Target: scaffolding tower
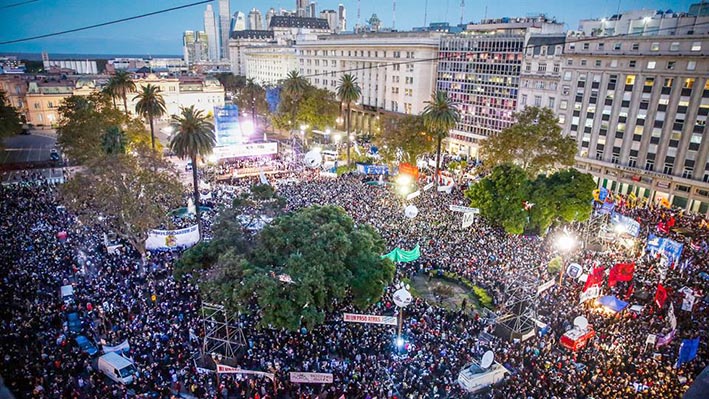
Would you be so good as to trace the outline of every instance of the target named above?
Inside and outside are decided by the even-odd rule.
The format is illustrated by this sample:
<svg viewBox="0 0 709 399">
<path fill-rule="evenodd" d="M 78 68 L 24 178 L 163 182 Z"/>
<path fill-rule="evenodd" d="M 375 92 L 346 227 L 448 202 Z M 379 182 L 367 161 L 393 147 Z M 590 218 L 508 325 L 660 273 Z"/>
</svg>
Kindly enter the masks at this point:
<svg viewBox="0 0 709 399">
<path fill-rule="evenodd" d="M 203 303 L 200 312 L 200 322 L 202 326 L 204 335 L 199 355 L 203 359 L 210 357 L 214 354 L 218 354 L 222 356 L 226 359 L 237 359 L 239 354 L 239 349 L 246 346 L 246 341 L 241 327 L 238 322 L 236 315 L 229 313 L 223 305 L 207 303 Z"/>
</svg>

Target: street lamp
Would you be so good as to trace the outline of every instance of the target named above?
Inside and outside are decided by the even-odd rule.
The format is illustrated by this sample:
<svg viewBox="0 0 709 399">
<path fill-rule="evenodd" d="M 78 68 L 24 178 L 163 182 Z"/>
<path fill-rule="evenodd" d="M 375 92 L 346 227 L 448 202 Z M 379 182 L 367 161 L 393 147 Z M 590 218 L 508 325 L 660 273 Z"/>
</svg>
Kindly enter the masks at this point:
<svg viewBox="0 0 709 399">
<path fill-rule="evenodd" d="M 223 358 L 222 354 L 213 352 L 210 354 L 215 364 L 215 370 L 217 385 L 217 391 L 219 388 L 220 382 L 219 375 L 218 366 L 221 362 Z"/>
<path fill-rule="evenodd" d="M 559 280 L 559 286 L 563 285 L 562 284 L 562 280 L 564 271 L 564 264 L 565 256 L 574 248 L 576 244 L 576 240 L 565 230 L 563 234 L 556 239 L 556 246 L 562 254 L 562 264 L 560 269 Z"/>
</svg>

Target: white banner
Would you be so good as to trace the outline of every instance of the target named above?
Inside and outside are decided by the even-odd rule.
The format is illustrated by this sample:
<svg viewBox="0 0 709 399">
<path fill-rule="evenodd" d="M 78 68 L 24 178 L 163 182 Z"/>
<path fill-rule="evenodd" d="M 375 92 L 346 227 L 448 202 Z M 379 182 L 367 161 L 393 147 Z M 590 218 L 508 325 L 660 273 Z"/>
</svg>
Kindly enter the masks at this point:
<svg viewBox="0 0 709 399">
<path fill-rule="evenodd" d="M 648 334 L 646 341 L 646 345 L 651 344 L 649 345 L 654 345 L 656 342 L 657 336 L 654 334 Z"/>
<path fill-rule="evenodd" d="M 126 352 L 130 350 L 130 348 L 128 340 L 126 338 L 126 340 L 119 344 L 114 346 L 110 346 L 104 345 L 102 347 L 104 353 L 117 352 Z"/>
<path fill-rule="evenodd" d="M 145 243 L 147 250 L 162 249 L 168 249 L 180 247 L 190 247 L 199 241 L 198 225 L 194 225 L 187 228 L 176 230 L 151 230 Z"/>
<path fill-rule="evenodd" d="M 434 187 L 434 183 L 432 182 L 427 184 L 423 187 L 424 192 L 425 191 L 427 191 Z"/>
<path fill-rule="evenodd" d="M 479 214 L 480 212 L 481 211 L 477 208 L 472 208 L 463 206 L 453 205 L 449 205 L 449 211 L 460 212 L 468 213 Z"/>
<path fill-rule="evenodd" d="M 552 279 L 538 286 L 537 291 L 537 295 L 538 295 L 548 289 L 555 285 L 555 279 Z"/>
<path fill-rule="evenodd" d="M 470 227 L 473 223 L 475 219 L 475 213 L 469 212 L 465 212 L 467 213 L 463 213 L 462 226 L 463 229 Z"/>
<path fill-rule="evenodd" d="M 687 311 L 691 312 L 693 308 L 695 301 L 695 296 L 691 294 L 685 294 L 685 296 L 683 300 L 681 308 L 683 311 Z"/>
<path fill-rule="evenodd" d="M 421 194 L 420 190 L 418 190 L 416 191 L 411 193 L 407 195 L 406 200 L 412 200 L 412 199 L 417 197 Z"/>
<path fill-rule="evenodd" d="M 600 296 L 600 287 L 596 285 L 589 288 L 584 292 L 581 293 L 580 298 L 580 302 L 578 303 L 583 303 L 591 299 L 593 299 L 599 296 Z"/>
<path fill-rule="evenodd" d="M 675 330 L 677 326 L 677 321 L 675 313 L 673 304 L 671 302 L 669 307 L 668 314 L 668 319 L 670 324 L 671 330 Z"/>
<path fill-rule="evenodd" d="M 212 157 L 217 160 L 230 158 L 247 157 L 259 156 L 276 154 L 278 151 L 278 144 L 275 142 L 268 142 L 262 143 L 239 144 L 214 148 L 213 151 Z"/>
<path fill-rule="evenodd" d="M 329 373 L 322 373 L 300 372 L 290 372 L 290 381 L 294 383 L 300 383 L 323 384 L 328 384 L 333 383 L 333 374 Z"/>
<path fill-rule="evenodd" d="M 261 376 L 266 377 L 272 380 L 276 379 L 274 373 L 261 372 L 263 371 L 246 370 L 233 367 L 221 364 L 217 364 L 217 373 L 222 374 L 247 374 Z"/>
<path fill-rule="evenodd" d="M 395 316 L 391 316 L 371 315 L 365 314 L 361 314 L 343 313 L 343 320 L 346 322 L 362 323 L 371 324 L 380 324 L 396 326 L 398 324 Z"/>
</svg>

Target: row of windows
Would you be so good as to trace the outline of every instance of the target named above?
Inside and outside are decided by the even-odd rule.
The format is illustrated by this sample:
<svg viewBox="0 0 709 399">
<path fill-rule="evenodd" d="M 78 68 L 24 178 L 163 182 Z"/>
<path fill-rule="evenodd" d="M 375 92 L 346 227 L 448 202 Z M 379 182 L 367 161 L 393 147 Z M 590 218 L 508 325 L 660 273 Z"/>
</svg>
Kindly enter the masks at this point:
<svg viewBox="0 0 709 399">
<path fill-rule="evenodd" d="M 377 58 L 379 57 L 386 58 L 389 54 L 393 58 L 398 58 L 415 59 L 416 51 L 393 51 L 381 50 L 383 51 L 375 50 L 347 50 L 349 51 L 339 50 L 339 57 L 373 57 Z M 298 50 L 298 54 L 309 56 L 337 56 L 337 50 Z"/>
<path fill-rule="evenodd" d="M 606 48 L 606 42 L 599 42 L 595 44 L 594 50 L 605 51 L 609 49 L 616 51 L 622 51 L 625 44 L 625 50 L 638 51 L 640 50 L 640 43 L 638 42 L 628 43 L 616 42 Z M 689 50 L 693 52 L 700 52 L 703 44 L 699 41 L 695 41 L 689 46 Z M 675 52 L 680 51 L 681 47 L 680 42 L 672 42 L 667 46 L 667 50 Z M 656 52 L 661 50 L 665 43 L 655 42 L 650 43 L 650 51 Z M 591 50 L 591 42 L 584 42 L 579 46 L 584 50 Z M 569 49 L 574 50 L 577 48 L 577 43 L 569 43 Z"/>
</svg>

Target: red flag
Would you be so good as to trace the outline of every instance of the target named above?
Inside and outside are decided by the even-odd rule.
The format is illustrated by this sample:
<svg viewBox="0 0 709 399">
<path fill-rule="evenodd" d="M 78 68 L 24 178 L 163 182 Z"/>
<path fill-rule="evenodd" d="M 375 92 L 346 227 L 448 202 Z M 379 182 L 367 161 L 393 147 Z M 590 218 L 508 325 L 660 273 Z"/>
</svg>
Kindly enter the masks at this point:
<svg viewBox="0 0 709 399">
<path fill-rule="evenodd" d="M 623 300 L 627 302 L 631 297 L 634 291 L 634 281 L 629 287 Z"/>
<path fill-rule="evenodd" d="M 589 274 L 583 289 L 582 292 L 585 292 L 589 288 L 595 285 L 601 284 L 604 278 L 603 274 L 605 269 L 602 267 L 597 267 L 592 270 L 591 274 Z"/>
<path fill-rule="evenodd" d="M 666 225 L 667 225 L 668 229 L 669 228 L 673 227 L 675 225 L 676 221 L 674 216 L 671 216 L 669 220 Z"/>
<path fill-rule="evenodd" d="M 609 286 L 614 287 L 618 281 L 628 281 L 632 280 L 634 272 L 635 265 L 633 261 L 633 263 L 619 263 L 614 266 L 610 271 L 609 276 Z"/>
<path fill-rule="evenodd" d="M 662 284 L 658 283 L 658 284 L 654 299 L 656 304 L 658 305 L 658 307 L 662 308 L 668 296 L 666 289 L 664 288 Z"/>
</svg>

